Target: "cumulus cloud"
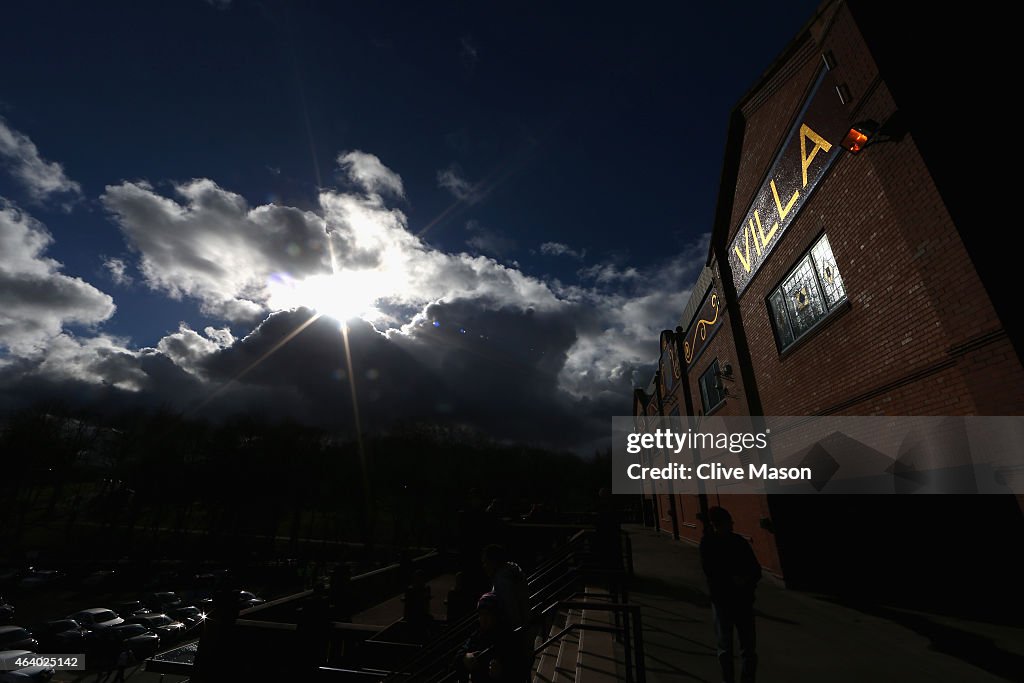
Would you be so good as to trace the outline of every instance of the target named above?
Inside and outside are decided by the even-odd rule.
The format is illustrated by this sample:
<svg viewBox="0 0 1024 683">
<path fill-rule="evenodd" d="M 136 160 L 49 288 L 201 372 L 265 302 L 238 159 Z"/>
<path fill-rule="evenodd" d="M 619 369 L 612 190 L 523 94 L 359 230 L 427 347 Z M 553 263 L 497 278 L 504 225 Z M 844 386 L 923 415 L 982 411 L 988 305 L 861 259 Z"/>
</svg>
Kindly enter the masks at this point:
<svg viewBox="0 0 1024 683">
<path fill-rule="evenodd" d="M 672 258 L 654 267 L 634 272 L 632 277 L 600 281 L 597 286 L 584 284 L 560 288 L 560 295 L 577 302 L 579 313 L 576 324 L 581 338 L 568 356 L 561 375 L 561 388 L 576 396 L 619 394 L 624 385 L 645 384 L 653 367 L 653 357 L 657 355 L 656 341 L 661 331 L 674 328 L 705 259 L 709 235 L 705 234 L 688 245 Z"/>
<path fill-rule="evenodd" d="M 204 331 L 205 336 L 191 329 L 187 323 L 181 321 L 178 331 L 162 338 L 157 345 L 156 349 L 178 366 L 190 373 L 199 374 L 202 364 L 205 359 L 219 350 L 230 346 L 236 341 L 228 328 L 214 328 L 208 325 Z"/>
<path fill-rule="evenodd" d="M 129 285 L 134 281 L 128 272 L 128 266 L 124 260 L 120 258 L 109 257 L 102 257 L 103 266 L 114 283 L 120 285 Z"/>
<path fill-rule="evenodd" d="M 174 298 L 189 297 L 199 300 L 205 313 L 229 320 L 251 320 L 265 312 L 266 289 L 269 278 L 275 272 L 325 273 L 329 266 L 324 220 L 315 214 L 290 207 L 270 205 L 251 208 L 241 196 L 224 190 L 210 180 L 202 179 L 174 185 L 177 199 L 164 197 L 144 182 L 126 182 L 107 188 L 100 200 L 114 216 L 130 246 L 140 254 L 139 270 L 148 286 Z"/>
<path fill-rule="evenodd" d="M 40 351 L 70 323 L 93 325 L 106 321 L 114 312 L 115 308 L 112 298 L 81 279 L 61 273 L 62 264 L 43 254 L 54 240 L 44 226 L 8 201 L 0 199 L 0 302 L 0 348 L 16 356 L 33 354 Z"/>
<path fill-rule="evenodd" d="M 662 265 L 639 271 L 604 262 L 581 271 L 579 283 L 569 285 L 534 277 L 483 254 L 449 253 L 430 246 L 408 229 L 406 215 L 386 204 L 380 178 L 399 177 L 382 165 L 371 173 L 349 154 L 342 165 L 359 191 L 321 190 L 316 211 L 281 206 L 250 206 L 242 197 L 205 178 L 178 184 L 164 193 L 141 181 L 109 186 L 101 198 L 137 258 L 136 267 L 146 285 L 169 296 L 194 298 L 209 315 L 236 322 L 234 328 L 209 326 L 201 331 L 184 322 L 150 348 L 130 349 L 127 341 L 104 335 L 77 337 L 51 325 L 47 353 L 0 370 L 24 396 L 36 395 L 43 384 L 67 383 L 64 395 L 103 400 L 109 406 L 130 393 L 140 403 L 166 404 L 212 416 L 251 410 L 344 428 L 351 425 L 350 381 L 355 381 L 366 427 L 384 427 L 396 419 L 430 419 L 469 424 L 501 437 L 569 446 L 607 437 L 607 415 L 628 411 L 630 386 L 651 368 L 659 330 L 673 326 L 705 256 L 706 237 Z M 16 254 L 40 278 L 60 277 L 57 264 L 40 256 L 50 237 L 19 215 L 2 253 Z M 347 319 L 355 374 L 349 377 L 338 321 Z M 583 257 L 566 245 L 552 242 L 541 248 L 545 253 Z M 466 225 L 472 237 L 493 237 L 482 225 Z"/>
<path fill-rule="evenodd" d="M 24 188 L 33 201 L 41 202 L 55 196 L 63 196 L 65 200 L 73 200 L 79 198 L 82 193 L 80 185 L 66 176 L 62 164 L 45 160 L 41 155 L 37 147 L 27 136 L 12 128 L 4 119 L 0 116 L 0 157 L 9 172 Z"/>
<path fill-rule="evenodd" d="M 368 192 L 375 193 L 390 193 L 398 197 L 404 197 L 404 189 L 401 176 L 383 164 L 377 156 L 357 150 L 339 155 L 337 161 L 341 170 L 345 173 L 350 180 Z"/>
<path fill-rule="evenodd" d="M 411 316 L 397 317 L 395 312 L 445 299 L 491 297 L 503 303 L 540 306 L 556 306 L 557 298 L 546 284 L 482 255 L 449 254 L 430 247 L 408 230 L 404 213 L 387 207 L 377 193 L 359 194 L 322 190 L 319 214 L 274 204 L 251 208 L 243 198 L 203 178 L 174 186 L 175 198 L 163 196 L 147 184 L 128 182 L 108 187 L 101 200 L 114 216 L 131 247 L 139 253 L 139 268 L 148 286 L 176 298 L 189 297 L 198 301 L 206 314 L 228 320 L 247 322 L 270 311 L 310 304 L 333 314 L 350 313 L 383 324 L 398 319 L 397 327 L 409 322 Z"/>
<path fill-rule="evenodd" d="M 585 256 L 587 250 L 576 251 L 564 243 L 554 242 L 546 242 L 540 245 L 540 252 L 545 255 L 554 256 L 566 256 L 578 260 L 582 260 Z"/>
</svg>

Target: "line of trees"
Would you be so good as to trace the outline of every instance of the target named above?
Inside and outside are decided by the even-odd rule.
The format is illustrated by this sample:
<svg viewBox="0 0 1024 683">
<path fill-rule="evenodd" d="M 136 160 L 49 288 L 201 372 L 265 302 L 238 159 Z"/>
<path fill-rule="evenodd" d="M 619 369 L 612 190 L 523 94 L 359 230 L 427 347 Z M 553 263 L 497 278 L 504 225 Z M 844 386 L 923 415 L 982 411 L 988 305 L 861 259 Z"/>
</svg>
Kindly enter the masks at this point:
<svg viewBox="0 0 1024 683">
<path fill-rule="evenodd" d="M 0 429 L 3 475 L 0 480 L 0 542 L 9 549 L 27 549 L 39 544 L 62 545 L 61 535 L 116 545 L 106 550 L 120 555 L 156 545 L 169 552 L 184 535 L 207 539 L 207 549 L 278 555 L 283 544 L 294 553 L 310 539 L 363 546 L 426 547 L 456 543 L 455 517 L 472 489 L 488 500 L 497 498 L 504 513 L 524 512 L 536 502 L 548 509 L 581 510 L 592 506 L 595 492 L 611 479 L 608 454 L 584 460 L 571 453 L 499 444 L 468 430 L 429 424 L 412 424 L 368 436 L 362 445 L 346 436 L 291 422 L 272 422 L 243 416 L 217 424 L 162 410 L 101 416 L 46 403 L 5 418 Z"/>
</svg>

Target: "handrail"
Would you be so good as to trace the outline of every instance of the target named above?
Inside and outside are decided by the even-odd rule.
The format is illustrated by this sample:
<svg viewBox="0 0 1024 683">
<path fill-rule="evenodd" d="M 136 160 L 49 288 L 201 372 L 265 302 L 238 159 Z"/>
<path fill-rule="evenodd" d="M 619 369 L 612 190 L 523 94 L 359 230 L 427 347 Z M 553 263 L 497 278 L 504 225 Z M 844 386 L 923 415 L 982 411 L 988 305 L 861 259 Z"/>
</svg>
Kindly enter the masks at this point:
<svg viewBox="0 0 1024 683">
<path fill-rule="evenodd" d="M 594 532 L 594 528 L 581 528 L 560 548 L 534 568 L 526 578 L 529 591 L 530 625 L 556 607 L 586 604 L 588 609 L 607 609 L 615 614 L 615 626 L 596 628 L 621 635 L 626 658 L 628 680 L 632 683 L 645 683 L 639 611 L 637 606 L 627 604 L 628 592 L 624 578 L 632 574 L 632 546 L 628 535 L 624 531 L 625 543 L 619 545 L 619 558 L 613 567 L 592 566 L 589 562 L 593 552 L 583 544 Z M 454 653 L 476 627 L 476 614 L 471 614 L 453 624 L 435 640 L 422 646 L 420 653 L 391 674 L 391 679 L 440 683 L 458 676 L 459 672 L 452 672 L 447 667 Z M 570 589 L 584 574 L 612 576 L 611 594 L 599 596 L 610 597 L 618 602 L 604 603 L 582 603 L 562 600 L 541 608 L 549 599 Z M 570 597 L 600 597 L 593 593 L 574 592 Z M 633 681 L 633 670 L 638 678 Z M 587 628 L 599 626 L 586 624 Z M 631 643 L 631 621 L 633 626 Z"/>
<path fill-rule="evenodd" d="M 621 630 L 624 636 L 623 641 L 626 669 L 626 683 L 634 683 L 634 671 L 636 676 L 635 683 L 646 683 L 646 667 L 643 643 L 641 610 L 639 605 L 628 603 L 599 603 L 583 601 L 568 600 L 558 602 L 548 607 L 545 612 L 553 608 L 572 610 L 593 610 L 610 611 L 623 614 L 622 628 L 592 624 L 576 624 L 577 628 L 617 633 Z M 535 651 L 536 656 L 552 643 L 563 637 L 572 630 L 568 626 Z"/>
</svg>

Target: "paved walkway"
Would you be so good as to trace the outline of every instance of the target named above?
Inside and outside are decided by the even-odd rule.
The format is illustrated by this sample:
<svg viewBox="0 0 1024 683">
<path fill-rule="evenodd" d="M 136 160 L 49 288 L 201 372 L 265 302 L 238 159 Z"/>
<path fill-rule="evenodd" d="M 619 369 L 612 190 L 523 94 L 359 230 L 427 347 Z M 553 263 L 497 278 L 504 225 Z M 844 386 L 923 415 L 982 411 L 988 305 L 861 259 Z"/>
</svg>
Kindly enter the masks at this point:
<svg viewBox="0 0 1024 683">
<path fill-rule="evenodd" d="M 829 683 L 984 683 L 1000 681 L 1024 681 L 1024 629 L 993 625 L 892 608 L 872 609 L 872 615 L 829 602 L 821 596 L 785 589 L 765 579 L 759 586 L 756 605 L 760 682 Z M 627 526 L 633 540 L 635 579 L 630 599 L 643 607 L 645 647 L 649 683 L 694 681 L 720 683 L 709 601 L 696 547 L 643 527 Z"/>
</svg>

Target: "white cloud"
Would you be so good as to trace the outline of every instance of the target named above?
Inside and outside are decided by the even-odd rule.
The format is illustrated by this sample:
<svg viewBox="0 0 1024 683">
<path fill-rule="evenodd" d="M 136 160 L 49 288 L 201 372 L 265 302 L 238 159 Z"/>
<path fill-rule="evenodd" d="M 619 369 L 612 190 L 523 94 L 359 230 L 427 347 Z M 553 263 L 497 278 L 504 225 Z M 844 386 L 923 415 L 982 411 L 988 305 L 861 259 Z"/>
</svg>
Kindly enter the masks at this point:
<svg viewBox="0 0 1024 683">
<path fill-rule="evenodd" d="M 101 200 L 114 215 L 131 247 L 140 254 L 139 269 L 148 285 L 171 296 L 195 298 L 206 313 L 229 320 L 249 320 L 268 311 L 303 305 L 323 305 L 330 300 L 376 322 L 392 320 L 395 307 L 421 307 L 434 301 L 489 297 L 504 305 L 555 306 L 557 299 L 547 285 L 484 256 L 441 253 L 408 231 L 404 213 L 387 207 L 377 193 L 362 195 L 326 190 L 320 193 L 320 215 L 288 207 L 269 205 L 252 208 L 240 197 L 203 178 L 175 186 L 177 200 L 163 196 L 144 183 L 126 183 L 108 187 Z M 394 327 L 410 322 L 407 316 Z"/>
<path fill-rule="evenodd" d="M 111 257 L 109 258 L 103 257 L 103 265 L 113 282 L 119 285 L 130 285 L 133 281 L 132 277 L 128 274 L 128 266 L 123 259 Z"/>
<path fill-rule="evenodd" d="M 685 304 L 685 296 L 705 257 L 703 239 L 668 263 L 644 271 L 603 263 L 582 270 L 580 284 L 567 286 L 533 277 L 484 255 L 442 252 L 409 232 L 404 213 L 386 206 L 373 181 L 362 182 L 365 194 L 322 190 L 318 214 L 280 206 L 249 207 L 241 197 L 203 179 L 176 186 L 177 200 L 162 196 L 143 183 L 128 183 L 108 188 L 103 199 L 141 259 L 140 269 L 150 286 L 176 296 L 196 297 L 205 311 L 230 319 L 246 319 L 269 311 L 308 306 L 338 317 L 360 316 L 393 339 L 414 335 L 427 320 L 427 308 L 442 303 L 470 302 L 481 310 L 534 310 L 568 318 L 576 331 L 575 341 L 565 351 L 557 371 L 561 388 L 580 398 L 628 393 L 631 375 L 652 360 L 659 331 L 672 326 Z M 158 349 L 184 368 L 195 367 L 200 358 L 226 343 L 184 327 L 163 340 Z M 541 253 L 582 259 L 583 254 L 560 242 L 543 243 Z M 394 173 L 382 166 L 372 177 L 390 177 Z M 469 225 L 475 236 L 483 236 L 480 225 Z"/>
<path fill-rule="evenodd" d="M 199 179 L 174 186 L 179 201 L 156 194 L 149 184 L 128 182 L 107 187 L 101 201 L 114 215 L 130 246 L 140 254 L 139 269 L 148 286 L 176 298 L 191 297 L 200 301 L 204 312 L 230 320 L 250 319 L 265 311 L 268 279 L 277 272 L 310 274 L 327 271 L 329 267 L 324 220 L 317 215 L 294 208 L 271 205 L 250 208 L 242 197 L 222 189 L 211 180 Z"/>
<path fill-rule="evenodd" d="M 0 199 L 0 302 L 0 347 L 17 356 L 30 355 L 40 351 L 70 323 L 94 325 L 106 320 L 116 311 L 112 298 L 81 279 L 62 274 L 60 262 L 43 255 L 53 240 L 46 227 L 5 200 Z"/>
<path fill-rule="evenodd" d="M 581 260 L 585 257 L 586 251 L 585 249 L 577 251 L 563 243 L 555 242 L 546 242 L 540 245 L 540 252 L 545 255 L 554 256 L 567 256 L 577 260 Z"/>
<path fill-rule="evenodd" d="M 170 334 L 161 339 L 157 345 L 157 349 L 180 367 L 193 374 L 199 374 L 198 369 L 203 360 L 220 350 L 231 346 L 236 341 L 228 328 L 216 329 L 211 326 L 205 327 L 205 337 L 192 329 L 183 321 L 179 326 L 178 332 Z"/>
<path fill-rule="evenodd" d="M 482 194 L 474 184 L 464 177 L 461 168 L 454 164 L 437 172 L 437 178 L 438 186 L 449 191 L 455 197 L 460 201 L 464 201 L 470 204 L 474 204 L 482 199 Z"/>
<path fill-rule="evenodd" d="M 4 119 L 0 117 L 0 155 L 12 176 L 23 186 L 33 201 L 40 202 L 56 195 L 65 195 L 66 199 L 78 199 L 82 193 L 80 185 L 67 177 L 61 164 L 43 159 L 34 143 L 25 135 L 11 128 Z"/>
<path fill-rule="evenodd" d="M 619 392 L 631 383 L 637 371 L 649 369 L 658 353 L 657 340 L 661 331 L 674 328 L 686 304 L 689 293 L 706 259 L 708 234 L 691 243 L 673 258 L 656 266 L 640 271 L 629 268 L 623 271 L 606 264 L 600 266 L 599 272 L 631 273 L 629 277 L 619 279 L 615 287 L 606 289 L 585 285 L 559 288 L 559 295 L 580 305 L 577 325 L 578 341 L 568 355 L 560 376 L 560 387 L 579 397 Z"/>
<path fill-rule="evenodd" d="M 242 197 L 205 178 L 178 184 L 165 196 L 143 181 L 109 186 L 102 197 L 136 257 L 134 264 L 147 286 L 172 296 L 194 298 L 208 314 L 246 323 L 244 337 L 237 339 L 228 327 L 196 330 L 184 322 L 149 349 L 130 350 L 126 341 L 100 334 L 90 338 L 61 333 L 64 321 L 99 322 L 114 312 L 111 299 L 82 281 L 59 274 L 59 264 L 41 255 L 51 240 L 44 228 L 10 207 L 0 214 L 0 260 L 8 270 L 39 282 L 59 281 L 91 305 L 42 305 L 17 319 L 20 331 L 13 333 L 0 326 L 0 340 L 16 338 L 21 353 L 36 352 L 36 375 L 71 380 L 103 392 L 104 384 L 154 397 L 199 397 L 244 369 L 309 315 L 302 308 L 316 308 L 334 317 L 359 316 L 376 327 L 365 326 L 358 351 L 363 365 L 382 377 L 414 377 L 421 394 L 443 377 L 443 404 L 487 422 L 478 408 L 488 400 L 473 393 L 480 377 L 488 373 L 506 383 L 507 411 L 537 417 L 589 411 L 602 430 L 608 411 L 627 410 L 632 379 L 642 370 L 647 373 L 657 352 L 657 333 L 674 325 L 706 255 L 706 236 L 667 262 L 640 270 L 614 263 L 600 263 L 580 270 L 575 285 L 540 279 L 481 254 L 447 253 L 431 246 L 409 230 L 404 212 L 388 207 L 381 192 L 396 175 L 371 155 L 356 157 L 342 155 L 341 165 L 362 191 L 321 190 L 315 212 L 274 205 L 251 207 Z M 336 324 L 325 319 L 311 331 L 230 390 L 236 408 L 254 397 L 300 396 L 296 405 L 314 406 L 337 388 L 338 340 Z M 584 253 L 559 242 L 546 242 L 541 253 L 581 259 Z M 494 235 L 472 222 L 466 226 L 481 252 Z M 105 266 L 115 280 L 128 274 L 124 259 L 105 259 Z M 369 384 L 365 400 L 397 400 L 379 385 Z M 36 320 L 48 321 L 43 332 L 27 327 Z M 0 312 L 0 322 L 11 318 L 7 310 Z"/>
<path fill-rule="evenodd" d="M 387 192 L 399 197 L 404 197 L 404 189 L 401 176 L 383 164 L 377 156 L 357 150 L 340 154 L 337 159 L 340 169 L 346 173 L 349 179 L 368 192 L 373 193 Z"/>
<path fill-rule="evenodd" d="M 606 285 L 618 282 L 635 281 L 641 278 L 641 274 L 636 268 L 632 266 L 621 268 L 611 263 L 599 263 L 589 267 L 581 269 L 577 274 L 584 280 L 592 280 L 601 285 Z"/>
<path fill-rule="evenodd" d="M 147 375 L 140 366 L 139 360 L 146 352 L 135 351 L 127 348 L 127 340 L 103 334 L 82 338 L 65 333 L 50 339 L 44 355 L 33 373 L 51 380 L 69 380 L 93 384 L 112 386 L 127 391 L 136 392 L 148 387 L 150 383 Z"/>
</svg>

